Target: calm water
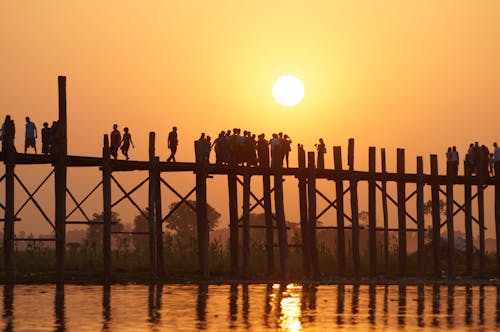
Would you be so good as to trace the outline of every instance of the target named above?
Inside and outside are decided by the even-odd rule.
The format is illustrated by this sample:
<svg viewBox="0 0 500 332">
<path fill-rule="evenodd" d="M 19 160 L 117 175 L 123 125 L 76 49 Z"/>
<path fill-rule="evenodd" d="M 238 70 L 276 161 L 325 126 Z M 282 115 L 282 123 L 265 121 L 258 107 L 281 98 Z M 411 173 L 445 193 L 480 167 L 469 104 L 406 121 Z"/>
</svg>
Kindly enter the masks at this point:
<svg viewBox="0 0 500 332">
<path fill-rule="evenodd" d="M 101 330 L 120 331 L 180 331 L 209 330 L 264 331 L 268 330 L 293 331 L 328 331 L 335 330 L 358 331 L 385 331 L 402 330 L 436 331 L 447 329 L 478 331 L 490 331 L 500 328 L 500 288 L 492 286 L 476 287 L 454 286 L 320 286 L 314 287 L 295 284 L 275 285 L 225 285 L 221 286 L 175 285 L 154 286 L 134 285 L 118 285 L 109 287 L 65 285 L 64 292 L 52 285 L 18 285 L 12 289 L 4 285 L 2 307 L 2 327 L 4 331 L 97 331 Z"/>
</svg>

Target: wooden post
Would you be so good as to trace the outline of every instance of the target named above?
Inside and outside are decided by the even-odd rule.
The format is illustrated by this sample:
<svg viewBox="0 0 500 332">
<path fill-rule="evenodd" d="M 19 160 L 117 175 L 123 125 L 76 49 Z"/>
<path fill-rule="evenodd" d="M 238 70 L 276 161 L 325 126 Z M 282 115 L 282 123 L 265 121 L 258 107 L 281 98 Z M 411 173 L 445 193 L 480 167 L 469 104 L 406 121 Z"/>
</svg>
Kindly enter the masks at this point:
<svg viewBox="0 0 500 332">
<path fill-rule="evenodd" d="M 207 214 L 206 180 L 207 176 L 207 160 L 197 152 L 198 150 L 198 141 L 195 141 L 196 161 L 196 199 L 197 221 L 198 243 L 199 256 L 200 270 L 204 278 L 209 278 L 208 248 L 209 246 L 209 228 Z"/>
<path fill-rule="evenodd" d="M 358 201 L 358 194 L 357 190 L 358 180 L 353 173 L 351 173 L 350 188 L 351 201 L 352 237 L 353 264 L 354 268 L 354 274 L 355 278 L 359 278 L 360 274 L 360 264 L 359 241 L 359 224 Z M 348 146 L 348 163 L 350 171 L 354 171 L 354 139 L 350 138 Z"/>
<path fill-rule="evenodd" d="M 453 187 L 454 175 L 452 171 L 451 162 L 447 162 L 447 174 L 446 195 L 447 199 L 446 203 L 447 211 L 447 231 L 448 253 L 447 257 L 448 269 L 448 278 L 454 278 L 455 274 L 455 246 L 454 235 L 453 212 L 453 201 L 454 203 Z"/>
<path fill-rule="evenodd" d="M 156 186 L 155 201 L 156 237 L 156 254 L 157 274 L 159 278 L 163 278 L 165 274 L 164 266 L 163 249 L 163 229 L 162 225 L 163 221 L 162 204 L 161 185 L 160 176 L 160 161 L 159 157 L 155 157 L 155 182 Z"/>
<path fill-rule="evenodd" d="M 424 263 L 425 259 L 425 229 L 424 206 L 424 188 L 423 165 L 423 159 L 420 155 L 417 158 L 417 168 L 416 199 L 417 221 L 417 227 L 418 247 L 417 251 L 418 269 L 418 273 L 421 277 L 425 275 L 425 267 Z"/>
<path fill-rule="evenodd" d="M 465 176 L 464 193 L 465 222 L 466 252 L 466 274 L 472 277 L 473 263 L 473 243 L 472 220 L 472 190 L 471 181 L 472 181 L 470 168 L 464 161 L 464 172 Z"/>
<path fill-rule="evenodd" d="M 369 246 L 370 268 L 370 277 L 375 277 L 377 273 L 377 250 L 376 227 L 376 184 L 374 176 L 376 171 L 376 152 L 375 147 L 369 147 L 369 180 L 368 184 L 369 198 Z"/>
<path fill-rule="evenodd" d="M 405 183 L 402 178 L 404 174 L 405 170 L 405 156 L 404 149 L 397 149 L 397 171 L 399 178 L 397 183 L 397 187 L 398 215 L 398 243 L 399 263 L 399 267 L 401 276 L 404 276 L 406 273 L 406 255 L 407 251 L 406 240 L 406 202 Z"/>
<path fill-rule="evenodd" d="M 500 161 L 496 161 L 494 165 L 495 177 L 495 220 L 496 242 L 496 247 L 497 269 L 497 276 L 500 276 Z"/>
<path fill-rule="evenodd" d="M 385 148 L 381 148 L 381 170 L 383 175 L 383 179 L 381 183 L 382 193 L 382 203 L 384 230 L 384 271 L 387 275 L 388 271 L 389 249 L 388 214 L 388 206 L 387 187 L 386 174 L 387 176 L 386 169 L 387 169 L 386 164 L 386 154 Z"/>
<path fill-rule="evenodd" d="M 148 204 L 148 222 L 149 244 L 149 258 L 150 270 L 152 278 L 155 278 L 157 270 L 156 263 L 156 254 L 155 215 L 155 206 L 157 186 L 156 182 L 155 161 L 155 133 L 150 131 L 149 136 L 149 181 Z"/>
<path fill-rule="evenodd" d="M 55 164 L 55 227 L 56 249 L 56 277 L 57 283 L 64 283 L 65 240 L 66 199 L 67 179 L 67 168 L 66 164 L 67 150 L 67 127 L 66 104 L 66 76 L 58 76 L 59 103 L 59 114 L 57 140 L 56 144 L 57 150 Z"/>
<path fill-rule="evenodd" d="M 335 182 L 336 194 L 337 206 L 336 210 L 337 222 L 337 249 L 339 272 L 340 277 L 345 275 L 345 242 L 344 219 L 344 197 L 343 180 L 337 179 Z M 334 167 L 336 171 L 342 171 L 342 163 L 341 146 L 333 146 L 334 163 Z"/>
<path fill-rule="evenodd" d="M 233 171 L 228 174 L 228 182 L 229 204 L 230 228 L 230 245 L 231 267 L 231 271 L 234 277 L 239 273 L 239 238 L 238 223 L 237 188 L 236 175 Z"/>
<path fill-rule="evenodd" d="M 4 134 L 4 140 L 2 146 L 2 152 L 4 156 L 4 162 L 6 171 L 5 176 L 5 203 L 4 226 L 3 252 L 4 254 L 4 266 L 6 277 L 6 284 L 14 284 L 16 280 L 16 274 L 14 250 L 14 239 L 15 229 L 14 225 L 15 219 L 15 202 L 14 198 L 15 190 L 14 184 L 15 178 L 15 174 L 14 172 L 16 160 L 16 151 L 14 145 L 14 139 L 12 135 L 7 134 L 13 132 L 12 123 L 5 123 Z"/>
<path fill-rule="evenodd" d="M 243 184 L 243 234 L 242 238 L 243 244 L 243 263 L 242 272 L 244 277 L 247 277 L 249 261 L 250 245 L 250 211 L 250 180 L 251 182 L 250 173 L 250 167 L 247 165 L 245 170 Z"/>
<path fill-rule="evenodd" d="M 288 254 L 288 246 L 286 225 L 284 209 L 283 192 L 283 180 L 281 172 L 281 169 L 274 169 L 275 174 L 274 177 L 274 186 L 275 190 L 274 194 L 276 214 L 277 219 L 278 235 L 279 246 L 280 266 L 281 272 L 284 279 L 288 278 L 289 269 Z"/>
<path fill-rule="evenodd" d="M 103 161 L 102 173 L 103 191 L 103 253 L 104 283 L 107 284 L 111 282 L 111 178 L 110 155 L 109 136 L 104 134 L 102 155 Z"/>
<path fill-rule="evenodd" d="M 270 174 L 265 174 L 262 176 L 263 180 L 263 189 L 264 207 L 264 211 L 266 230 L 266 241 L 267 263 L 267 268 L 269 275 L 274 274 L 274 231 L 272 215 L 271 199 L 270 178 Z"/>
<path fill-rule="evenodd" d="M 483 158 L 480 158 L 480 165 L 478 173 L 478 194 L 477 198 L 478 206 L 479 235 L 479 271 L 480 277 L 484 277 L 485 269 L 485 234 L 484 211 L 484 193 L 483 186 L 486 174 L 484 172 L 484 162 Z"/>
<path fill-rule="evenodd" d="M 439 185 L 437 177 L 438 173 L 438 164 L 437 155 L 433 154 L 430 156 L 431 170 L 431 188 L 432 210 L 432 214 L 433 234 L 432 241 L 434 264 L 434 275 L 436 278 L 440 278 L 440 218 L 439 195 Z"/>
<path fill-rule="evenodd" d="M 299 171 L 298 182 L 299 194 L 300 216 L 300 222 L 302 243 L 303 265 L 304 275 L 308 277 L 311 276 L 311 272 L 312 270 L 310 258 L 311 252 L 311 247 L 308 229 L 308 207 L 307 202 L 308 198 L 307 189 L 306 166 L 306 161 L 305 152 L 302 145 L 298 144 L 298 161 Z"/>
<path fill-rule="evenodd" d="M 311 254 L 310 259 L 313 275 L 314 279 L 315 278 L 319 277 L 319 263 L 317 247 L 316 230 L 316 175 L 315 158 L 314 152 L 308 152 L 308 218 L 310 249 Z"/>
</svg>

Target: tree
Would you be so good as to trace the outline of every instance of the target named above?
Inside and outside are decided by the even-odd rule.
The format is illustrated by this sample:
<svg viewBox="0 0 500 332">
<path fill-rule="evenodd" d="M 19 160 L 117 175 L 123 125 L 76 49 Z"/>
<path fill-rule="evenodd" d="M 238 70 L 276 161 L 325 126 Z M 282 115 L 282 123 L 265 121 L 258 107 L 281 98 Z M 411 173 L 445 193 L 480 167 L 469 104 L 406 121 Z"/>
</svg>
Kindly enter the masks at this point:
<svg viewBox="0 0 500 332">
<path fill-rule="evenodd" d="M 86 239 L 85 242 L 86 246 L 91 248 L 98 252 L 102 251 L 103 232 L 103 213 L 93 213 L 93 219 L 90 220 L 86 235 Z M 111 231 L 122 231 L 124 226 L 120 222 L 119 213 L 111 211 Z"/>
<path fill-rule="evenodd" d="M 439 199 L 439 209 L 440 215 L 445 216 L 446 216 L 447 212 L 447 208 L 446 203 L 443 199 Z M 426 215 L 430 215 L 432 212 L 432 200 L 428 200 L 424 205 L 424 214 Z"/>
<path fill-rule="evenodd" d="M 134 227 L 133 232 L 149 232 L 148 220 L 145 216 L 149 213 L 147 208 L 140 214 L 134 217 Z M 132 234 L 132 241 L 136 251 L 145 252 L 148 248 L 148 239 L 147 235 L 141 234 Z"/>
<path fill-rule="evenodd" d="M 166 221 L 166 228 L 176 233 L 180 241 L 184 242 L 196 236 L 197 232 L 197 221 L 196 212 L 184 201 L 169 217 Z M 212 207 L 211 205 L 207 204 L 207 213 L 209 229 L 211 231 L 217 228 L 221 214 Z M 179 202 L 170 203 L 169 209 L 172 210 L 176 207 Z M 194 208 L 196 205 L 196 201 L 188 200 L 188 201 Z"/>
</svg>

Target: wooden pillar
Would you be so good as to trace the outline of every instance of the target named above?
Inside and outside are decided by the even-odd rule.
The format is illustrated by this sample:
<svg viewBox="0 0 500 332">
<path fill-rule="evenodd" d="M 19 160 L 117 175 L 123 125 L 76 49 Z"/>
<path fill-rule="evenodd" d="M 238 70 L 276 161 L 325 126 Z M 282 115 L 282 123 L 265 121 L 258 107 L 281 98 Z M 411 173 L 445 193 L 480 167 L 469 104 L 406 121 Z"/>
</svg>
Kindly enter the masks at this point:
<svg viewBox="0 0 500 332">
<path fill-rule="evenodd" d="M 418 275 L 422 277 L 425 275 L 425 229 L 424 206 L 424 187 L 423 164 L 423 159 L 420 155 L 417 158 L 417 172 L 416 195 L 417 224 L 417 229 L 418 245 L 417 249 L 418 271 Z"/>
<path fill-rule="evenodd" d="M 485 162 L 482 157 L 481 159 L 478 175 L 478 194 L 477 198 L 478 206 L 479 235 L 479 271 L 480 277 L 484 277 L 485 269 L 485 233 L 484 210 L 484 193 L 483 186 L 486 174 L 484 174 L 484 168 L 483 163 Z"/>
<path fill-rule="evenodd" d="M 283 179 L 281 173 L 281 169 L 274 169 L 275 174 L 274 177 L 274 184 L 275 190 L 274 194 L 276 214 L 277 219 L 278 237 L 279 246 L 280 266 L 281 272 L 284 279 L 288 278 L 289 271 L 288 250 L 287 232 L 286 225 L 285 215 L 284 211 L 283 190 Z"/>
<path fill-rule="evenodd" d="M 149 257 L 150 271 L 152 278 L 155 278 L 157 270 L 156 263 L 156 244 L 155 225 L 156 227 L 155 218 L 155 206 L 157 186 L 156 182 L 155 159 L 155 133 L 150 131 L 149 136 L 149 164 L 148 168 L 149 174 L 148 173 L 149 178 L 148 205 L 148 224 L 149 242 L 148 240 L 149 248 Z"/>
<path fill-rule="evenodd" d="M 243 262 L 242 273 L 244 277 L 247 277 L 249 261 L 250 245 L 250 197 L 250 184 L 251 180 L 250 175 L 250 167 L 247 165 L 245 170 L 243 182 L 243 234 L 242 238 L 243 244 Z"/>
<path fill-rule="evenodd" d="M 67 127 L 66 104 L 66 76 L 58 76 L 59 103 L 59 114 L 57 140 L 56 142 L 57 150 L 55 164 L 55 227 L 56 249 L 56 277 L 57 283 L 63 283 L 64 281 L 65 242 L 66 200 L 67 178 L 67 168 L 66 164 L 67 150 Z"/>
<path fill-rule="evenodd" d="M 496 242 L 496 247 L 497 269 L 497 276 L 500 276 L 500 161 L 496 161 L 494 165 L 495 177 L 495 220 Z"/>
<path fill-rule="evenodd" d="M 231 271 L 234 277 L 239 273 L 239 243 L 238 220 L 238 206 L 236 174 L 233 172 L 228 173 L 228 182 L 229 204 L 230 230 L 230 243 Z"/>
<path fill-rule="evenodd" d="M 198 153 L 195 153 L 196 157 L 196 200 L 197 222 L 198 245 L 200 270 L 204 278 L 209 278 L 209 273 L 208 251 L 209 243 L 209 228 L 207 214 L 206 180 L 207 178 L 207 160 Z M 195 145 L 195 152 L 198 149 L 196 140 Z"/>
<path fill-rule="evenodd" d="M 102 191 L 103 197 L 103 262 L 104 274 L 103 278 L 105 284 L 110 283 L 111 279 L 111 207 L 111 178 L 110 155 L 109 136 L 104 134 L 102 155 L 103 161 L 102 173 L 103 193 Z"/>
<path fill-rule="evenodd" d="M 397 149 L 397 171 L 398 175 L 397 190 L 398 214 L 398 246 L 399 268 L 401 276 L 404 276 L 406 273 L 406 256 L 407 252 L 406 239 L 406 193 L 405 189 L 406 185 L 405 181 L 403 178 L 405 171 L 405 156 L 404 149 Z"/>
<path fill-rule="evenodd" d="M 386 275 L 388 272 L 389 248 L 389 235 L 388 228 L 389 230 L 388 221 L 388 206 L 387 187 L 386 174 L 387 176 L 386 154 L 385 148 L 381 148 L 381 170 L 383 175 L 383 179 L 381 183 L 382 193 L 382 209 L 383 213 L 384 241 L 384 271 Z"/>
<path fill-rule="evenodd" d="M 274 228 L 272 216 L 271 198 L 270 179 L 270 174 L 263 174 L 263 187 L 264 209 L 264 213 L 266 229 L 266 242 L 267 264 L 267 269 L 270 276 L 274 273 Z"/>
<path fill-rule="evenodd" d="M 447 240 L 448 244 L 447 248 L 448 253 L 447 257 L 448 273 L 448 278 L 454 278 L 455 274 L 455 243 L 454 239 L 453 208 L 454 197 L 453 192 L 453 187 L 454 175 L 452 170 L 452 166 L 449 161 L 447 164 L 447 172 L 446 193 L 447 199 L 446 203 L 447 211 Z"/>
<path fill-rule="evenodd" d="M 4 266 L 6 277 L 6 284 L 14 284 L 16 280 L 16 274 L 14 250 L 14 240 L 15 228 L 14 224 L 15 220 L 15 198 L 14 200 L 15 191 L 14 187 L 15 175 L 14 171 L 16 160 L 16 151 L 14 145 L 14 141 L 12 136 L 5 134 L 11 131 L 11 123 L 6 123 L 4 136 L 4 140 L 2 143 L 2 152 L 4 156 L 4 162 L 6 171 L 5 176 L 5 203 L 4 226 L 3 251 L 4 255 Z"/>
<path fill-rule="evenodd" d="M 369 180 L 368 185 L 369 207 L 369 246 L 370 268 L 370 277 L 375 277 L 377 273 L 377 250 L 376 227 L 376 183 L 375 178 L 376 166 L 376 152 L 375 147 L 369 147 Z"/>
<path fill-rule="evenodd" d="M 312 269 L 313 277 L 315 278 L 319 277 L 319 264 L 317 243 L 316 224 L 316 174 L 315 159 L 314 152 L 308 152 L 308 218 L 309 242 L 311 255 L 310 256 L 310 262 Z"/>
<path fill-rule="evenodd" d="M 302 145 L 298 144 L 298 163 L 299 169 L 298 182 L 299 194 L 300 216 L 300 221 L 302 244 L 302 249 L 303 265 L 304 275 L 308 277 L 311 276 L 312 267 L 310 258 L 311 248 L 310 239 L 308 229 L 308 206 L 307 202 L 308 198 L 307 188 L 306 165 L 306 161 L 305 152 Z"/>
<path fill-rule="evenodd" d="M 464 171 L 465 177 L 464 192 L 465 226 L 466 252 L 466 275 L 472 276 L 473 264 L 473 243 L 472 220 L 472 190 L 471 181 L 472 181 L 470 168 L 464 163 Z"/>
<path fill-rule="evenodd" d="M 160 176 L 160 161 L 159 157 L 155 157 L 155 183 L 156 187 L 155 200 L 155 214 L 156 228 L 155 226 L 156 234 L 156 255 L 157 275 L 159 278 L 163 278 L 165 274 L 164 266 L 163 247 L 163 229 L 162 225 L 163 221 L 162 204 L 161 185 Z"/>
<path fill-rule="evenodd" d="M 439 195 L 439 184 L 437 176 L 438 176 L 438 164 L 437 155 L 433 154 L 430 156 L 431 174 L 431 183 L 432 221 L 432 228 L 433 232 L 432 239 L 433 254 L 434 264 L 434 276 L 439 279 L 440 275 L 440 218 Z"/>
<path fill-rule="evenodd" d="M 348 145 L 348 162 L 349 170 L 351 171 L 350 178 L 351 213 L 352 225 L 352 244 L 353 260 L 354 274 L 355 278 L 359 278 L 360 274 L 360 264 L 359 241 L 359 222 L 358 199 L 358 194 L 357 190 L 358 180 L 355 176 L 354 169 L 354 139 L 350 138 Z"/>
<path fill-rule="evenodd" d="M 339 177 L 335 182 L 336 195 L 337 205 L 336 211 L 337 221 L 337 250 L 339 270 L 339 275 L 344 277 L 345 273 L 345 242 L 344 219 L 344 197 L 343 180 Z M 333 146 L 334 163 L 334 167 L 336 171 L 342 171 L 342 163 L 341 146 Z"/>
</svg>

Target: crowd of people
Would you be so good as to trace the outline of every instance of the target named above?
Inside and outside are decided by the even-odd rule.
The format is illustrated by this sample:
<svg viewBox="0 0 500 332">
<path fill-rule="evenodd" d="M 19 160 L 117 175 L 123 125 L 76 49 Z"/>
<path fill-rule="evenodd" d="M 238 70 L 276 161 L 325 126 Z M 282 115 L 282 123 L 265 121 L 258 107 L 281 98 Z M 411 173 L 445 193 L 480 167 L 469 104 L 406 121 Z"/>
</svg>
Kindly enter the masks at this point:
<svg viewBox="0 0 500 332">
<path fill-rule="evenodd" d="M 465 159 L 465 165 L 466 173 L 480 175 L 489 175 L 494 176 L 495 172 L 496 164 L 500 165 L 500 149 L 496 141 L 493 144 L 493 151 L 491 154 L 486 144 L 479 145 L 480 142 L 470 143 Z M 451 148 L 447 153 L 447 161 L 453 164 L 453 172 L 456 175 L 458 171 L 458 154 L 455 147 Z"/>
</svg>

